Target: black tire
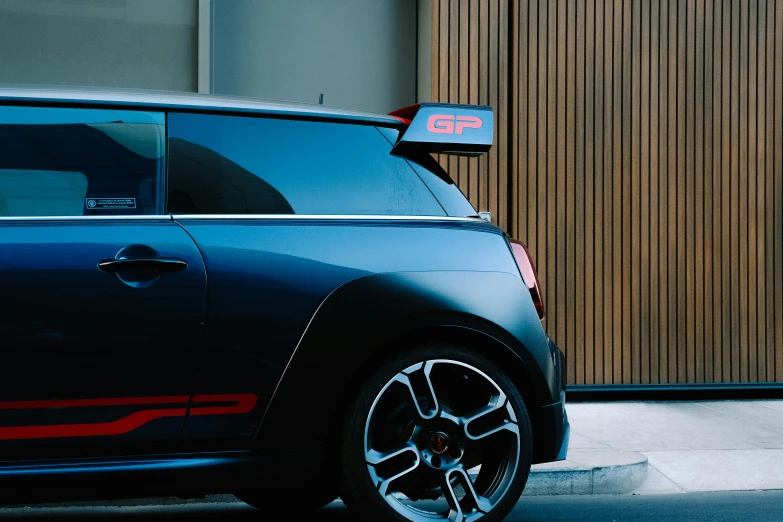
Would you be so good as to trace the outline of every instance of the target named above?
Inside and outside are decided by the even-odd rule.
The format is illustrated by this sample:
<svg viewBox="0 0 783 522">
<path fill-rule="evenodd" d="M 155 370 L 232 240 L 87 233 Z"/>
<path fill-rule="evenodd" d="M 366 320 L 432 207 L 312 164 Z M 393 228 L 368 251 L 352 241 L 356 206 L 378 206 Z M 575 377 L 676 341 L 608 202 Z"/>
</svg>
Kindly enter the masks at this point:
<svg viewBox="0 0 783 522">
<path fill-rule="evenodd" d="M 408 509 L 395 499 L 403 498 L 406 503 L 409 499 L 409 491 L 404 491 L 405 498 L 396 493 L 392 496 L 388 493 L 400 479 L 391 480 L 380 478 L 380 467 L 393 463 L 392 459 L 408 458 L 413 462 L 399 464 L 394 462 L 395 467 L 411 469 L 410 474 L 428 474 L 424 477 L 444 472 L 444 477 L 439 479 L 441 484 L 451 483 L 451 500 L 458 502 L 460 511 L 464 509 L 456 491 L 456 485 L 461 485 L 468 474 L 454 473 L 434 467 L 436 457 L 431 454 L 436 444 L 438 449 L 449 448 L 443 461 L 439 458 L 436 465 L 440 466 L 450 459 L 453 467 L 468 468 L 467 454 L 475 449 L 455 449 L 455 455 L 460 455 L 462 461 L 454 460 L 451 447 L 463 442 L 466 446 L 477 442 L 463 440 L 466 436 L 473 439 L 467 425 L 480 417 L 476 415 L 459 417 L 460 423 L 454 425 L 463 427 L 462 420 L 468 419 L 463 428 L 454 428 L 452 440 L 442 436 L 440 431 L 432 435 L 422 427 L 414 427 L 409 440 L 405 439 L 410 428 L 400 429 L 405 454 L 392 449 L 398 442 L 388 444 L 384 455 L 396 454 L 396 457 L 377 457 L 389 460 L 378 461 L 372 467 L 366 462 L 381 454 L 375 447 L 374 437 L 388 438 L 386 432 L 394 432 L 395 426 L 393 422 L 386 424 L 377 424 L 376 415 L 380 419 L 385 411 L 392 412 L 392 418 L 400 408 L 392 408 L 394 397 L 386 399 L 388 394 L 395 394 L 421 397 L 412 384 L 401 384 L 406 387 L 400 390 L 392 390 L 392 386 L 400 387 L 400 383 L 392 383 L 392 379 L 398 379 L 400 375 L 410 376 L 409 383 L 416 379 L 416 373 L 402 373 L 404 369 L 409 372 L 426 372 L 425 366 L 411 371 L 411 366 L 430 361 L 429 372 L 425 382 L 434 392 L 432 403 L 437 404 L 430 412 L 449 409 L 446 398 L 440 402 L 436 384 L 446 391 L 440 395 L 473 397 L 473 392 L 453 390 L 469 389 L 469 385 L 447 386 L 435 382 L 448 383 L 446 372 L 460 372 L 462 367 L 455 364 L 453 371 L 449 361 L 470 367 L 487 377 L 501 390 L 507 400 L 495 412 L 500 415 L 508 415 L 509 419 L 502 419 L 503 426 L 515 423 L 518 428 L 518 442 L 513 441 L 515 435 L 502 433 L 503 428 L 490 428 L 483 434 L 474 437 L 486 437 L 480 441 L 488 441 L 490 436 L 507 438 L 512 442 L 482 442 L 482 456 L 491 452 L 499 454 L 502 450 L 495 450 L 493 446 L 507 444 L 511 452 L 518 449 L 513 456 L 506 459 L 506 463 L 517 462 L 512 477 L 502 479 L 504 491 L 497 490 L 493 495 L 501 495 L 488 509 L 486 513 L 478 509 L 480 499 L 485 498 L 480 491 L 492 492 L 492 488 L 481 489 L 488 483 L 494 484 L 502 480 L 497 478 L 488 481 L 480 476 L 486 464 L 488 474 L 498 477 L 500 472 L 490 471 L 490 463 L 482 461 L 482 469 L 472 487 L 476 493 L 472 496 L 465 495 L 464 499 L 476 499 L 472 504 L 478 507 L 468 514 L 477 519 L 489 522 L 502 520 L 513 507 L 521 495 L 529 475 L 532 455 L 532 435 L 529 417 L 520 393 L 505 373 L 493 363 L 462 347 L 440 344 L 423 347 L 395 356 L 370 376 L 360 389 L 357 397 L 347 410 L 344 422 L 340 448 L 340 456 L 343 475 L 341 486 L 341 498 L 358 519 L 377 522 L 397 522 L 432 519 L 417 515 L 413 509 L 408 514 Z M 418 422 L 422 423 L 440 421 L 443 413 L 432 414 L 432 421 L 426 421 L 422 406 L 417 406 Z M 417 475 L 410 478 L 410 483 L 422 484 Z M 433 496 L 444 487 L 429 490 Z M 424 493 L 415 491 L 413 497 L 418 497 Z M 488 414 L 482 414 L 486 425 Z M 388 480 L 388 488 L 380 486 Z M 414 486 L 408 484 L 404 486 L 412 490 Z M 427 403 L 416 398 L 420 405 Z M 514 414 L 508 413 L 509 404 Z M 374 418 L 367 424 L 370 414 Z M 461 491 L 465 492 L 469 489 L 463 486 Z M 408 410 L 413 410 L 413 406 L 407 405 Z M 389 473 L 393 477 L 398 470 Z M 440 443 L 445 439 L 445 447 Z M 366 454 L 366 446 L 371 447 Z M 448 504 L 453 509 L 453 501 Z M 407 476 L 401 480 L 409 481 Z M 370 466 L 375 474 L 371 475 Z M 390 407 L 383 406 L 388 402 Z"/>
<path fill-rule="evenodd" d="M 292 505 L 297 514 L 305 514 L 314 512 L 337 499 L 339 495 L 339 488 L 337 484 L 328 484 L 320 481 L 312 481 L 294 488 L 254 489 L 239 491 L 234 494 L 237 498 L 253 507 L 263 511 L 269 520 L 288 520 L 292 515 Z"/>
</svg>

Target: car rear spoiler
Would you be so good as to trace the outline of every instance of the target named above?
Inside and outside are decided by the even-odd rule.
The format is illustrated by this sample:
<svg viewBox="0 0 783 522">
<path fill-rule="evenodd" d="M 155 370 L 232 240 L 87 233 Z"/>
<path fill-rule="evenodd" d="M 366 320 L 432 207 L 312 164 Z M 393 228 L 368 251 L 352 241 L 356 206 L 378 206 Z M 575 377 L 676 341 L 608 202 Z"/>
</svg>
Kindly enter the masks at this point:
<svg viewBox="0 0 783 522">
<path fill-rule="evenodd" d="M 440 153 L 464 156 L 477 156 L 488 152 L 493 142 L 494 124 L 492 109 L 488 106 L 452 104 L 423 103 L 408 106 L 390 113 L 391 116 L 402 122 L 404 126 L 393 149 L 396 153 L 404 153 L 412 150 L 429 153 Z"/>
</svg>

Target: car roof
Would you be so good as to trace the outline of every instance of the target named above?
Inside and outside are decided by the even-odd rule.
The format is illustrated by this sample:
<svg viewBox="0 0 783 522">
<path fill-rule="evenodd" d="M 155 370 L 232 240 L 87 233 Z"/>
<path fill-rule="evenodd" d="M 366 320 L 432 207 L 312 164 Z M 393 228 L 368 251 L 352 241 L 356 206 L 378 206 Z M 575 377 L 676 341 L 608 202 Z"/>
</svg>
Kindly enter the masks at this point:
<svg viewBox="0 0 783 522">
<path fill-rule="evenodd" d="M 255 98 L 178 92 L 125 89 L 110 89 L 86 87 L 64 87 L 17 85 L 0 85 L 0 105 L 12 103 L 70 105 L 85 105 L 189 111 L 229 113 L 252 113 L 294 118 L 357 122 L 390 126 L 400 126 L 400 121 L 390 116 L 322 105 L 274 101 Z"/>
</svg>

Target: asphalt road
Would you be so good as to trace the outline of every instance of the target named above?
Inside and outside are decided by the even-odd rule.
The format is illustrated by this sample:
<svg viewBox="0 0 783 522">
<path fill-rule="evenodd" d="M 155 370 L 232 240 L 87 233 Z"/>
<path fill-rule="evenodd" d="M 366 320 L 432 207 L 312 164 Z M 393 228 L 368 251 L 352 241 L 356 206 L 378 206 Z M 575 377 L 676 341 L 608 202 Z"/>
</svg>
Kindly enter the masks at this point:
<svg viewBox="0 0 783 522">
<path fill-rule="evenodd" d="M 529 497 L 521 500 L 506 520 L 510 522 L 533 521 L 598 521 L 602 522 L 623 521 L 709 522 L 726 521 L 783 521 L 783 491 L 768 491 L 699 493 L 669 495 L 621 496 L 585 496 Z M 200 522 L 216 521 L 227 522 L 257 522 L 264 519 L 258 511 L 238 502 L 220 502 L 202 503 L 195 502 L 177 505 L 156 505 L 97 507 L 26 507 L 0 509 L 0 521 L 34 521 L 137 522 L 153 520 Z M 314 522 L 348 522 L 352 519 L 343 504 L 336 502 L 309 519 Z"/>
</svg>

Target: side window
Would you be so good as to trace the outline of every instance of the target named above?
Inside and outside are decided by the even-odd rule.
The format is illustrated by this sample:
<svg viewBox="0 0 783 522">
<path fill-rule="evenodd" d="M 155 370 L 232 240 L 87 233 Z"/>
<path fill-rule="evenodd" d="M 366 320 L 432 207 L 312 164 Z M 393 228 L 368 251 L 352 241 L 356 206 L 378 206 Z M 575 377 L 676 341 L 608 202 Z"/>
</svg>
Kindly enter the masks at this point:
<svg viewBox="0 0 783 522">
<path fill-rule="evenodd" d="M 169 177 L 168 212 L 183 214 L 302 214 L 325 215 L 445 215 L 444 211 L 418 176 L 403 159 L 392 155 L 390 143 L 372 126 L 251 117 L 169 113 Z"/>
<path fill-rule="evenodd" d="M 113 110 L 0 106 L 0 217 L 135 215 L 162 213 L 165 139 L 165 115 L 161 113 Z"/>
<path fill-rule="evenodd" d="M 437 199 L 449 216 L 462 217 L 477 217 L 477 212 L 469 201 L 437 161 L 428 153 L 414 153 L 405 156 L 407 160 Z M 396 143 L 400 131 L 390 128 L 378 127 L 379 131 L 389 140 L 390 144 Z"/>
</svg>

